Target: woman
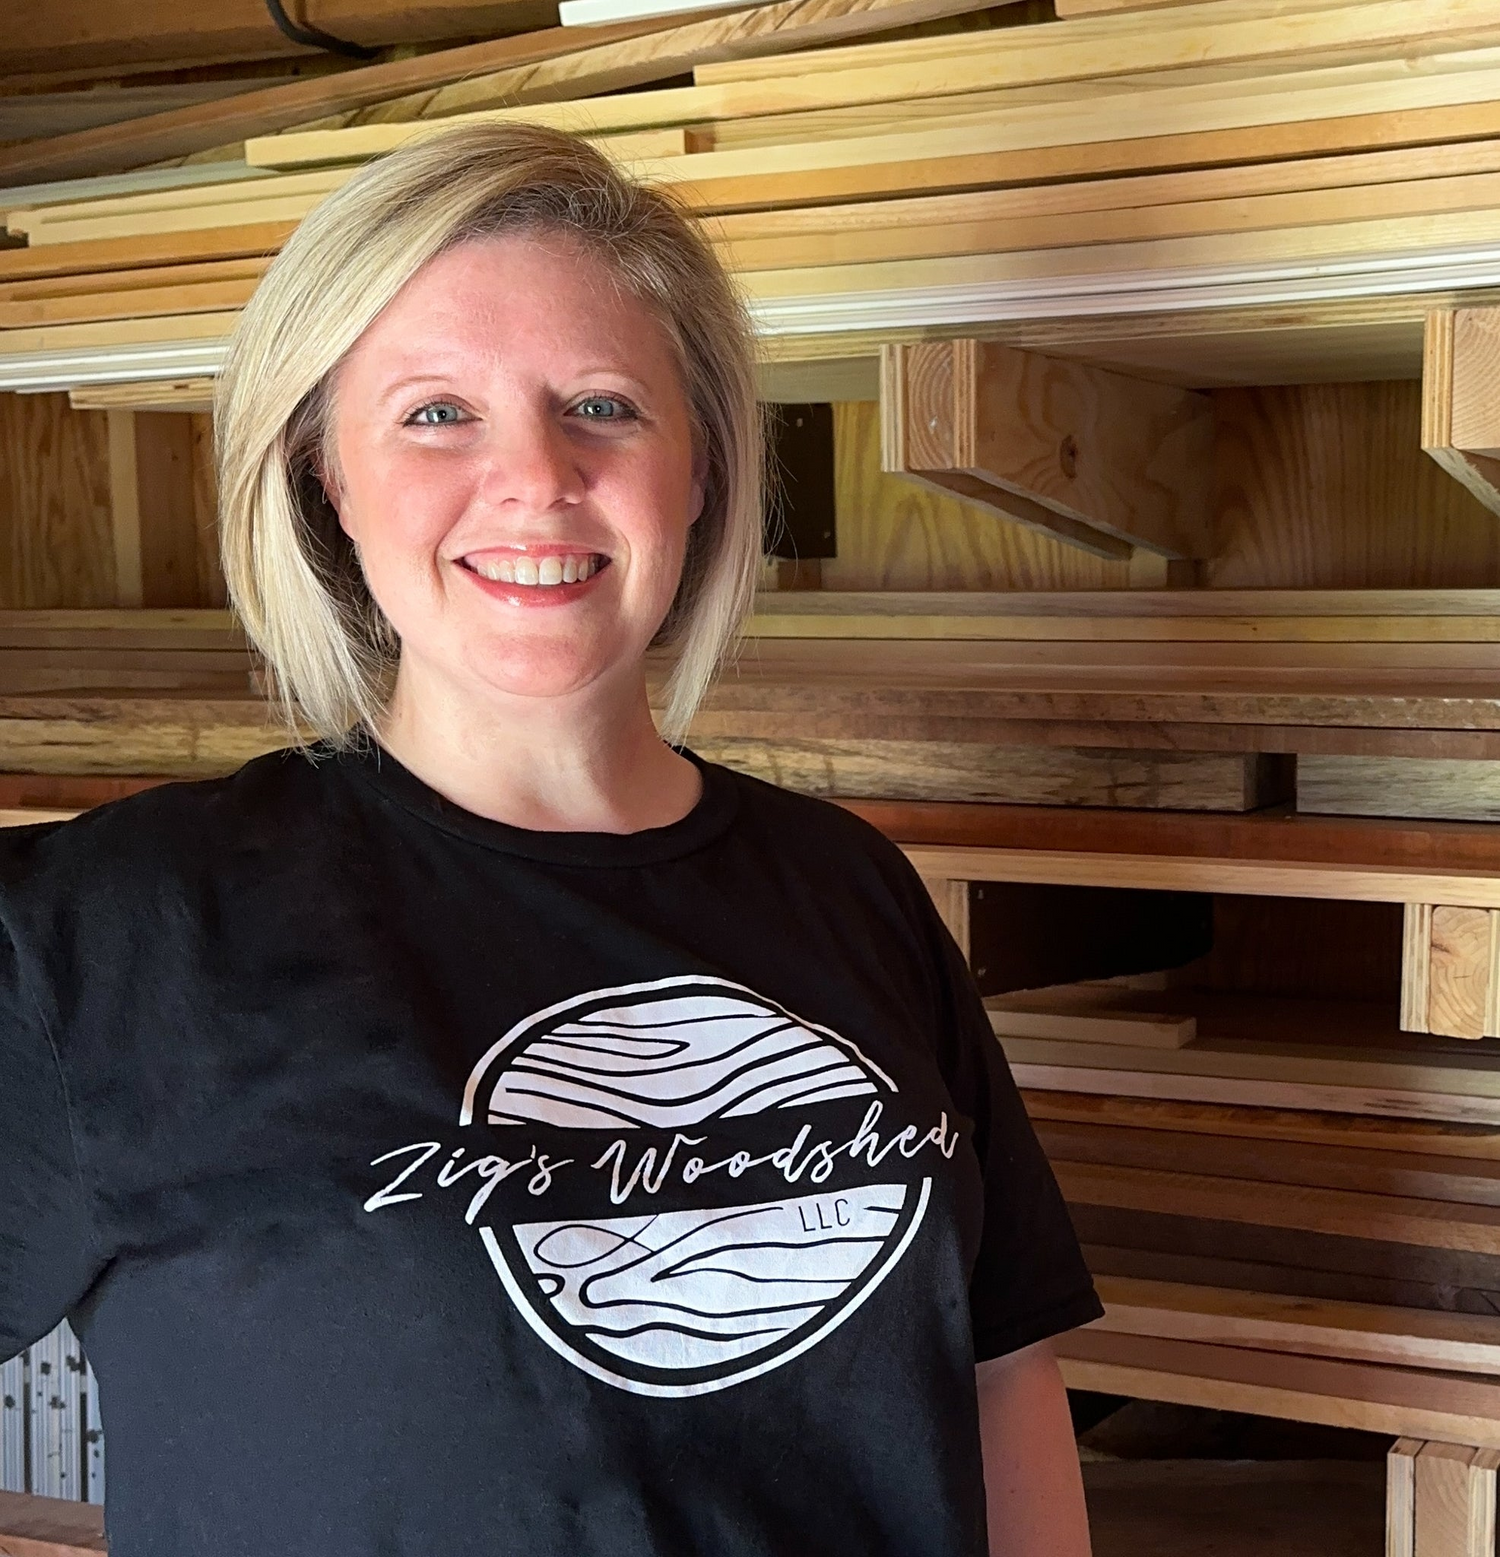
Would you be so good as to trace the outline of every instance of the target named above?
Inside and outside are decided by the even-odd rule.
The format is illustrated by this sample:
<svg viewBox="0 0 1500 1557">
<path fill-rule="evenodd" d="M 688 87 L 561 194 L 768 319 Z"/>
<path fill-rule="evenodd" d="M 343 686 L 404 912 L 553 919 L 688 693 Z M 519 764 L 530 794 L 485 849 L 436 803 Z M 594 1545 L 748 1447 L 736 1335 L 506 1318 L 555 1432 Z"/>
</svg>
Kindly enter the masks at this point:
<svg viewBox="0 0 1500 1557">
<path fill-rule="evenodd" d="M 899 851 L 845 812 L 706 765 L 658 736 L 647 701 L 647 647 L 676 644 L 665 729 L 678 740 L 745 606 L 760 543 L 759 449 L 749 332 L 713 254 L 663 199 L 630 185 L 587 145 L 540 130 L 490 126 L 436 136 L 364 171 L 304 222 L 247 308 L 223 377 L 219 421 L 223 556 L 234 600 L 288 707 L 321 744 L 261 758 L 226 780 L 163 787 L 67 824 L 8 833 L 0 850 L 4 1020 L 0 1024 L 0 1356 L 71 1315 L 102 1381 L 113 1557 L 464 1557 L 809 1557 L 816 1555 L 1083 1557 L 1088 1544 L 1064 1394 L 1045 1339 L 1100 1311 L 1066 1218 L 960 957 Z"/>
</svg>

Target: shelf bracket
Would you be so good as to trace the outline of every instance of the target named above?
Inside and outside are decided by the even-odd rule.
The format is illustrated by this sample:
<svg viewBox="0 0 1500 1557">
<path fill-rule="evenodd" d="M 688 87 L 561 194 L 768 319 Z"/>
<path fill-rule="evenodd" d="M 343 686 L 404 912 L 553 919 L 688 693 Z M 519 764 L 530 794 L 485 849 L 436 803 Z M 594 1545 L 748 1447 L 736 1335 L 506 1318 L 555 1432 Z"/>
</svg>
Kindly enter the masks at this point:
<svg viewBox="0 0 1500 1557">
<path fill-rule="evenodd" d="M 1434 311 L 1427 316 L 1424 334 L 1422 448 L 1491 511 L 1500 513 L 1500 307 Z"/>
<path fill-rule="evenodd" d="M 882 468 L 971 502 L 1101 557 L 1127 561 L 1137 549 L 1177 562 L 1207 556 L 1212 435 L 1212 401 L 1202 394 L 991 342 L 964 339 L 885 345 L 881 357 Z"/>
</svg>

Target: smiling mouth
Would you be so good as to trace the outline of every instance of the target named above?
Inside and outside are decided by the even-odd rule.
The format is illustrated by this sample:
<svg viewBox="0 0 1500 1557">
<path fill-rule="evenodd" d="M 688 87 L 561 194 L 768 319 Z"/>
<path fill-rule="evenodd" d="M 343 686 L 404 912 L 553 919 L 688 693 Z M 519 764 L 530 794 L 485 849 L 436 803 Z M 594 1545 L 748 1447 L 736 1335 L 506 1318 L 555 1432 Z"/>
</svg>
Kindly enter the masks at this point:
<svg viewBox="0 0 1500 1557">
<path fill-rule="evenodd" d="M 600 553 L 560 552 L 546 555 L 500 555 L 473 559 L 461 558 L 461 565 L 489 581 L 522 586 L 546 588 L 585 582 L 608 565 L 609 559 Z"/>
</svg>

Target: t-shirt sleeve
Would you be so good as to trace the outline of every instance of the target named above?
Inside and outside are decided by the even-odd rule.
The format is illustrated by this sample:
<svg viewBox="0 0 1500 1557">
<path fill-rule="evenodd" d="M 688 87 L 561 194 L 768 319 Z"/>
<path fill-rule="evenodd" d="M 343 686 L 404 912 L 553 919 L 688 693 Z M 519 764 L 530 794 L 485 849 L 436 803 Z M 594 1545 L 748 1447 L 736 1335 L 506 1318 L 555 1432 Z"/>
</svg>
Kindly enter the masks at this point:
<svg viewBox="0 0 1500 1557">
<path fill-rule="evenodd" d="M 74 1145 L 64 1080 L 52 1042 L 22 982 L 12 941 L 0 930 L 0 1359 L 8 1359 L 54 1328 L 88 1289 L 94 1275 L 86 1201 Z"/>
<path fill-rule="evenodd" d="M 983 1184 L 983 1229 L 969 1287 L 976 1362 L 1002 1356 L 1097 1319 L 1103 1313 L 1057 1181 L 1038 1141 L 967 964 L 919 882 L 913 878 L 936 966 L 943 1066 L 954 1103 L 973 1120 L 972 1148 L 977 1155 Z"/>
</svg>

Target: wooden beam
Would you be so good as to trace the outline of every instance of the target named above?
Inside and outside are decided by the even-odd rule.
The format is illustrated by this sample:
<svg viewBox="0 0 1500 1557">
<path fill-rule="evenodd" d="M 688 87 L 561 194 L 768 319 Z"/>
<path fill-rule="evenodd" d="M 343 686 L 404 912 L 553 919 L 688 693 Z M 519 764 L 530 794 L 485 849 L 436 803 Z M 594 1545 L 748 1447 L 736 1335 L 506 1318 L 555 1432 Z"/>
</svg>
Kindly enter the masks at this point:
<svg viewBox="0 0 1500 1557">
<path fill-rule="evenodd" d="M 191 607 L 201 604 L 198 523 L 193 490 L 193 426 L 189 413 L 140 414 L 129 409 L 108 410 L 111 504 L 118 602 L 121 607 Z"/>
<path fill-rule="evenodd" d="M 745 10 L 693 20 L 663 30 L 653 22 L 651 35 L 612 44 L 581 48 L 531 66 L 465 75 L 436 90 L 383 103 L 367 116 L 380 123 L 449 116 L 516 103 L 556 102 L 648 84 L 686 73 L 701 64 L 754 56 L 768 56 L 964 13 L 978 8 L 978 0 L 776 0 Z"/>
<path fill-rule="evenodd" d="M 1496 1468 L 1500 1461 L 1495 1450 L 1443 1443 L 1426 1443 L 1415 1456 L 1413 1490 L 1413 1557 L 1491 1557 L 1495 1550 L 1496 1498 Z"/>
<path fill-rule="evenodd" d="M 1103 1275 L 1095 1283 L 1107 1313 L 1094 1327 L 1104 1332 L 1233 1345 L 1253 1350 L 1500 1376 L 1500 1319 L 1472 1314 L 1442 1313 L 1353 1302 L 1311 1300 L 1299 1297 Z"/>
<path fill-rule="evenodd" d="M 960 340 L 882 347 L 882 469 L 948 487 L 955 476 L 969 499 L 985 493 L 994 511 L 1054 531 L 1058 516 L 1068 522 L 1075 545 L 1079 525 L 1127 546 L 1142 546 L 1173 558 L 1206 554 L 1207 486 L 1212 433 L 1211 404 L 1208 397 L 988 342 Z"/>
<path fill-rule="evenodd" d="M 1491 510 L 1500 514 L 1500 309 L 1436 310 L 1428 316 L 1424 341 L 1422 448 Z"/>
<path fill-rule="evenodd" d="M 1090 1328 L 1071 1332 L 1053 1341 L 1068 1387 L 1231 1411 L 1240 1411 L 1443 1442 L 1474 1443 L 1500 1449 L 1500 1382 L 1429 1371 L 1305 1357 L 1278 1357 L 1246 1348 L 1111 1334 Z M 1468 1557 L 1443 1552 L 1440 1557 Z"/>
<path fill-rule="evenodd" d="M 28 181 L 112 172 L 149 162 L 181 156 L 257 135 L 266 135 L 328 115 L 347 112 L 405 93 L 428 92 L 467 75 L 521 67 L 583 47 L 621 41 L 660 29 L 661 23 L 641 21 L 598 28 L 552 28 L 240 93 L 196 108 L 152 114 L 120 125 L 54 137 L 46 143 L 0 148 L 0 180 Z"/>
<path fill-rule="evenodd" d="M 88 0 L 56 0 L 22 29 L 8 29 L 0 43 L 0 73 L 55 72 L 93 66 L 120 66 L 142 62 L 169 62 L 176 65 L 281 56 L 318 57 L 316 48 L 290 41 L 257 0 L 220 0 L 207 10 L 186 9 L 170 0 L 142 0 L 129 7 L 99 7 Z M 545 0 L 309 0 L 294 13 L 303 22 L 365 46 L 384 47 L 516 32 L 556 23 L 556 8 Z"/>
<path fill-rule="evenodd" d="M 0 1550 L 15 1557 L 94 1557 L 107 1551 L 102 1508 L 67 1500 L 0 1490 Z"/>
<path fill-rule="evenodd" d="M 1464 1038 L 1500 1037 L 1500 913 L 1487 908 L 1407 903 L 1404 922 L 1401 1023 L 1404 1030 Z"/>
</svg>

